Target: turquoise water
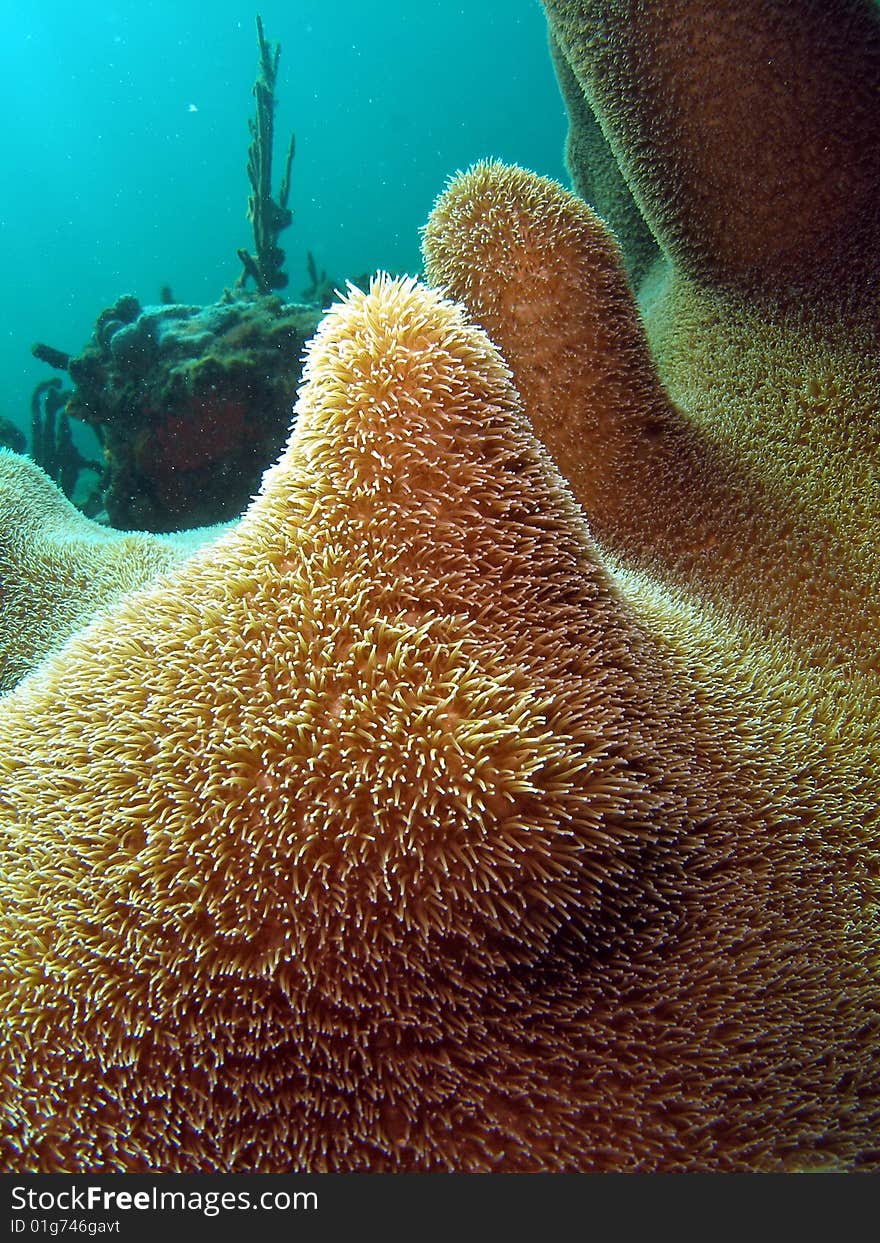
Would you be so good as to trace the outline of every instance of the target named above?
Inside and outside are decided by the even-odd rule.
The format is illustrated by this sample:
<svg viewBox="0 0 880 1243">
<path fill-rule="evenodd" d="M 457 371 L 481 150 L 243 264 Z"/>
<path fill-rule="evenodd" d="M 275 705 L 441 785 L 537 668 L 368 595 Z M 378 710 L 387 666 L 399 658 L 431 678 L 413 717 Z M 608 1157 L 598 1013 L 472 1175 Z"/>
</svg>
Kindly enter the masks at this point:
<svg viewBox="0 0 880 1243">
<path fill-rule="evenodd" d="M 238 247 L 251 247 L 245 162 L 258 56 L 254 14 L 260 11 L 268 40 L 281 42 L 275 148 L 275 189 L 290 130 L 297 141 L 291 196 L 294 224 L 282 234 L 292 301 L 308 283 L 307 250 L 335 277 L 376 269 L 419 270 L 418 230 L 450 173 L 492 155 L 563 179 L 564 113 L 546 47 L 545 22 L 537 0 L 262 0 L 254 5 L 225 0 L 118 0 L 108 3 L 1 1 L 0 92 L 4 129 L 0 186 L 0 238 L 6 293 L 0 325 L 0 414 L 28 427 L 30 391 L 53 372 L 29 354 L 37 339 L 77 354 L 88 339 L 98 312 L 126 291 L 148 304 L 166 283 L 179 301 L 211 302 L 239 277 Z"/>
</svg>

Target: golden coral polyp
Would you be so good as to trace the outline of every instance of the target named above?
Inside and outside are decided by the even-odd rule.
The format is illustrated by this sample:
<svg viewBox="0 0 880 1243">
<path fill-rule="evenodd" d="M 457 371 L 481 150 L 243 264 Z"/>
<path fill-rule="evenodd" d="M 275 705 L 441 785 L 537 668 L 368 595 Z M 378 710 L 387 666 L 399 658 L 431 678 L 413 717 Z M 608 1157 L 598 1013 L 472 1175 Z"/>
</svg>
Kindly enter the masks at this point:
<svg viewBox="0 0 880 1243">
<path fill-rule="evenodd" d="M 602 143 L 622 156 L 614 193 L 637 237 L 621 234 L 630 272 L 647 271 L 641 319 L 608 230 L 584 205 L 540 177 L 490 164 L 462 176 L 440 201 L 425 236 L 429 269 L 468 309 L 412 281 L 382 278 L 333 309 L 312 345 L 292 438 L 239 527 L 90 625 L 0 701 L 0 1164 L 4 1170 L 460 1171 L 873 1169 L 880 1165 L 878 848 L 877 499 L 867 485 L 877 466 L 876 250 L 849 243 L 875 237 L 876 198 L 863 192 L 877 149 L 874 34 L 844 54 L 840 31 L 802 74 L 779 136 L 817 133 L 824 99 L 837 128 L 828 150 L 854 161 L 836 182 L 762 238 L 749 268 L 748 209 L 736 215 L 730 244 L 689 223 L 724 221 L 725 177 L 700 178 L 719 148 L 684 141 L 667 177 L 668 136 L 709 113 L 725 136 L 724 94 L 751 80 L 729 61 L 743 13 L 759 25 L 758 50 L 814 47 L 828 11 L 876 29 L 870 5 L 546 2 L 581 153 Z M 655 42 L 658 123 L 644 132 L 646 101 L 627 102 Z M 771 117 L 778 82 L 762 68 L 753 81 L 774 89 L 745 113 Z M 816 261 L 789 287 L 798 229 Z M 689 78 L 699 43 L 718 91 Z M 847 86 L 856 111 L 826 98 L 829 79 Z M 784 188 L 794 196 L 816 181 L 811 167 Z"/>
<path fill-rule="evenodd" d="M 521 207 L 536 226 L 527 240 L 496 229 L 496 249 L 510 239 L 503 275 L 481 265 L 480 240 L 461 237 L 468 274 L 449 280 L 450 289 L 472 280 L 468 304 L 499 345 L 520 383 L 533 385 L 525 404 L 543 424 L 558 417 L 581 442 L 580 484 L 560 461 L 601 540 L 665 579 L 702 594 L 794 641 L 805 658 L 877 676 L 878 612 L 871 602 L 880 580 L 877 532 L 880 525 L 880 320 L 877 309 L 880 244 L 880 10 L 873 0 L 807 0 L 794 4 L 731 0 L 705 5 L 686 0 L 544 0 L 557 67 L 570 118 L 568 161 L 575 182 L 617 233 L 643 309 L 644 329 L 607 256 L 609 241 L 584 206 L 531 184 L 534 211 L 506 184 L 496 210 L 522 221 Z M 559 295 L 556 319 L 527 292 L 540 254 L 549 255 L 551 297 Z M 584 334 L 572 352 L 553 348 L 554 333 L 569 341 L 596 316 L 605 317 L 611 347 Z M 531 306 L 540 321 L 531 328 L 488 307 L 508 283 L 507 304 Z M 542 357 L 547 377 L 559 375 L 561 417 L 548 411 L 552 382 L 536 388 Z M 437 251 L 444 281 L 459 246 L 452 229 Z M 592 397 L 584 380 L 590 369 L 600 371 L 602 390 Z M 588 449 L 585 432 L 599 426 Z M 645 364 L 645 333 L 653 359 Z"/>
<path fill-rule="evenodd" d="M 574 510 L 524 423 L 504 366 L 489 342 L 450 306 L 411 282 L 383 281 L 333 312 L 314 346 L 293 440 L 239 529 L 91 627 L 2 702 L 2 731 L 4 1163 L 7 1169 L 250 1169 L 480 1166 L 487 1157 L 455 1124 L 463 1087 L 492 1048 L 480 1000 L 494 1009 L 510 981 L 542 959 L 562 930 L 587 925 L 617 893 L 656 834 L 646 817 L 663 783 L 620 757 L 627 701 L 635 694 L 625 611 L 592 561 Z M 512 1132 L 513 1164 L 534 1165 L 530 1140 Z M 634 805 L 618 822 L 613 809 L 623 795 Z M 595 648 L 600 627 L 610 654 Z M 477 1045 L 459 1048 L 468 1029 Z"/>
<path fill-rule="evenodd" d="M 239 527 L 91 626 L 0 702 L 0 1007 L 4 1023 L 2 1165 L 8 1171 L 773 1169 L 874 1160 L 873 1032 L 879 997 L 873 924 L 876 815 L 864 774 L 876 761 L 873 704 L 791 661 L 782 646 L 762 643 L 630 572 L 609 572 L 554 467 L 530 430 L 501 356 L 456 307 L 416 283 L 383 278 L 332 310 L 312 347 L 292 440 Z"/>
</svg>

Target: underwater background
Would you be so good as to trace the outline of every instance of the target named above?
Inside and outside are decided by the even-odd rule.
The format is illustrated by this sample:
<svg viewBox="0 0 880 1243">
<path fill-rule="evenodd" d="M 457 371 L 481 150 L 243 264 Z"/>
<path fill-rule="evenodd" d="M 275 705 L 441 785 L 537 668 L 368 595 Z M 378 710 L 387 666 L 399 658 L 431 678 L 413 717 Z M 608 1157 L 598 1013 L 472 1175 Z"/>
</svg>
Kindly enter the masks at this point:
<svg viewBox="0 0 880 1243">
<path fill-rule="evenodd" d="M 294 302 L 309 283 L 307 252 L 337 281 L 375 269 L 419 271 L 419 231 L 450 174 L 480 158 L 494 156 L 563 179 L 564 110 L 546 46 L 545 19 L 537 0 L 393 0 L 377 6 L 358 0 L 213 0 L 127 0 L 115 3 L 22 3 L 0 2 L 0 102 L 4 123 L 0 234 L 7 293 L 0 325 L 0 416 L 28 429 L 30 393 L 53 372 L 29 353 L 37 340 L 76 353 L 87 341 L 99 312 L 127 292 L 145 304 L 158 302 L 163 284 L 182 302 L 209 303 L 233 285 L 242 268 L 235 251 L 251 244 L 246 163 L 258 51 L 254 17 L 260 12 L 268 40 L 281 43 L 275 153 L 276 182 L 290 131 L 297 137 L 290 200 L 294 224 L 281 236 L 290 281 L 283 297 Z"/>
</svg>

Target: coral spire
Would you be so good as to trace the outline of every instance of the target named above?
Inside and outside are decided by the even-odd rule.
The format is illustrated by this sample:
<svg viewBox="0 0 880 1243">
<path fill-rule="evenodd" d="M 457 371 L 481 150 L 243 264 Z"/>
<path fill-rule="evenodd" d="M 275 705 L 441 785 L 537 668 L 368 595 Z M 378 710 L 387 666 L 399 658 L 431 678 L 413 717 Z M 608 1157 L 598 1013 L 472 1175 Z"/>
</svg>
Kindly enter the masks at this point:
<svg viewBox="0 0 880 1243">
<path fill-rule="evenodd" d="M 876 619 L 862 607 L 866 572 L 875 557 L 875 544 L 837 538 L 823 507 L 806 505 L 803 493 L 786 478 L 782 462 L 762 460 L 755 419 L 726 441 L 714 424 L 701 425 L 673 402 L 660 379 L 615 240 L 591 209 L 556 183 L 518 168 L 485 162 L 454 178 L 436 205 L 423 234 L 428 277 L 464 303 L 510 362 L 533 427 L 572 487 L 602 547 L 666 581 L 793 639 L 810 658 L 864 668 L 874 661 Z M 839 454 L 819 443 L 811 456 L 825 477 L 841 477 Z M 778 426 L 784 431 L 791 416 L 780 399 Z M 723 405 L 713 411 L 718 425 L 730 415 Z M 746 375 L 740 387 L 754 392 Z M 746 450 L 758 443 L 751 463 Z"/>
</svg>

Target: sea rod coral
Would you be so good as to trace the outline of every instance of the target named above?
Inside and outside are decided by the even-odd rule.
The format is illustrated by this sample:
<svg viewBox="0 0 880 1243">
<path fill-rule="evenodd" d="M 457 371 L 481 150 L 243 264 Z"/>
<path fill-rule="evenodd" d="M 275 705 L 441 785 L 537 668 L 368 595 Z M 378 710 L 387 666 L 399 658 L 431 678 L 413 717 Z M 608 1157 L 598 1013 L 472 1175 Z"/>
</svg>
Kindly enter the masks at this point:
<svg viewBox="0 0 880 1243">
<path fill-rule="evenodd" d="M 616 247 L 599 219 L 559 187 L 518 170 L 483 164 L 449 186 L 425 231 L 427 268 L 465 307 L 413 281 L 381 278 L 334 307 L 311 346 L 291 440 L 239 526 L 89 624 L 0 702 L 0 1168 L 7 1170 L 867 1170 L 880 1166 L 880 844 L 876 570 L 877 364 L 865 271 L 873 210 L 858 186 L 871 145 L 848 144 L 831 112 L 845 195 L 821 187 L 828 215 L 802 216 L 806 276 L 764 230 L 749 268 L 748 211 L 702 266 L 687 203 L 709 203 L 719 178 L 687 197 L 689 161 L 707 153 L 688 138 L 699 91 L 675 88 L 683 50 L 700 46 L 730 92 L 750 78 L 729 71 L 722 4 L 695 30 L 699 5 L 632 3 L 632 26 L 615 27 L 621 5 L 547 2 L 566 89 L 595 120 L 586 144 L 607 141 L 657 249 L 622 238 L 629 273 L 645 270 L 643 331 Z M 623 158 L 640 113 L 613 102 L 637 86 L 648 17 L 671 101 L 644 138 L 682 134 L 672 177 L 662 182 L 663 159 Z M 808 52 L 819 6 L 746 3 L 753 22 Z M 821 70 L 840 80 L 841 35 L 805 83 L 794 76 L 787 126 L 821 122 Z M 873 47 L 842 76 L 861 127 Z M 870 11 L 840 3 L 845 35 Z"/>
</svg>

